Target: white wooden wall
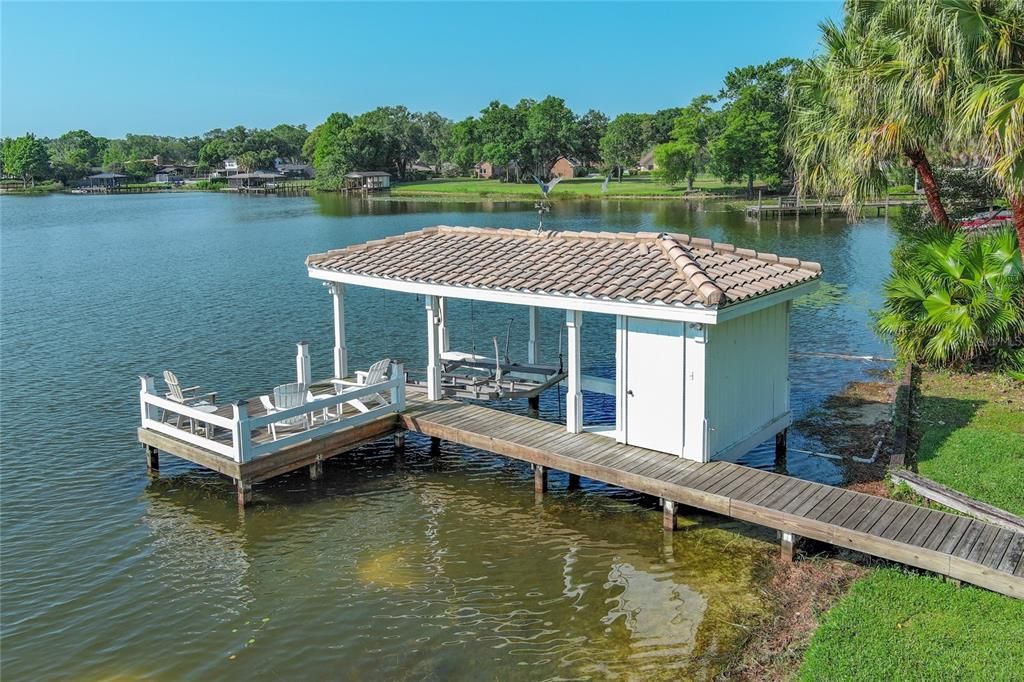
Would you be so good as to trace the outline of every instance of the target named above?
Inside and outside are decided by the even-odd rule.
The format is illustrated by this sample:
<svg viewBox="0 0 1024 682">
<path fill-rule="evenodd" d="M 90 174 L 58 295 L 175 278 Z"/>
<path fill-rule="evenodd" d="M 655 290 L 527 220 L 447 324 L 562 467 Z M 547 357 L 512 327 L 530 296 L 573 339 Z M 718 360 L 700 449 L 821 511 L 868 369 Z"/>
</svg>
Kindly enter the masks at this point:
<svg viewBox="0 0 1024 682">
<path fill-rule="evenodd" d="M 782 303 L 708 328 L 708 341 L 704 348 L 706 381 L 704 396 L 709 441 L 708 448 L 711 459 L 734 459 L 790 424 L 788 362 L 789 328 L 789 303 Z"/>
</svg>

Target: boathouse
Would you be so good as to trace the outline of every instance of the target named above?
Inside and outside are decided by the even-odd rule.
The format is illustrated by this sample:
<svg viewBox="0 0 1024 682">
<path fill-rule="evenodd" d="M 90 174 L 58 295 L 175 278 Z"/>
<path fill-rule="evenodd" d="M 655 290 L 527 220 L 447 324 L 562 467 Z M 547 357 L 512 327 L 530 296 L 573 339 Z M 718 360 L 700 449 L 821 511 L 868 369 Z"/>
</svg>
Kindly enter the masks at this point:
<svg viewBox="0 0 1024 682">
<path fill-rule="evenodd" d="M 358 191 L 371 192 L 388 190 L 390 187 L 390 174 L 382 171 L 364 171 L 362 172 L 350 172 L 344 176 L 345 189 L 352 191 Z"/>
<path fill-rule="evenodd" d="M 308 276 L 330 283 L 334 298 L 336 378 L 348 376 L 344 318 L 344 286 L 362 286 L 424 296 L 428 334 L 426 392 L 431 401 L 446 396 L 442 368 L 453 352 L 447 346 L 446 300 L 461 299 L 527 306 L 530 310 L 530 362 L 536 362 L 538 307 L 564 310 L 568 345 L 566 429 L 571 433 L 594 431 L 626 444 L 676 455 L 695 461 L 735 460 L 771 437 L 782 437 L 791 422 L 788 367 L 790 305 L 792 300 L 816 287 L 822 270 L 818 264 L 680 234 L 563 232 L 439 226 L 307 257 Z M 586 338 L 583 312 L 615 316 L 615 380 L 581 375 L 581 348 Z M 584 389 L 614 396 L 616 417 L 614 429 L 583 424 Z"/>
<path fill-rule="evenodd" d="M 567 489 L 578 489 L 582 477 L 661 498 L 665 531 L 675 530 L 679 503 L 779 530 L 783 556 L 791 559 L 802 536 L 932 571 L 1024 599 L 1024 531 L 720 460 L 733 459 L 775 434 L 777 453 L 785 450 L 785 428 L 789 424 L 788 327 L 792 299 L 816 287 L 822 269 L 816 264 L 678 234 L 554 232 L 440 226 L 307 257 L 308 275 L 323 281 L 332 295 L 334 319 L 333 377 L 315 379 L 307 342 L 298 342 L 294 379 L 247 399 L 224 402 L 198 386 L 183 387 L 172 370 L 164 369 L 165 394 L 151 374 L 140 375 L 138 440 L 144 445 L 149 472 L 157 475 L 162 451 L 233 478 L 240 508 L 254 501 L 254 484 L 307 467 L 311 480 L 323 477 L 325 462 L 390 435 L 401 459 L 406 432 L 429 437 L 434 455 L 444 440 L 530 463 L 537 502 L 547 495 L 550 470 L 567 473 Z M 345 287 L 362 286 L 422 295 L 426 316 L 426 381 L 415 380 L 402 364 L 382 356 L 364 371 L 349 371 L 345 329 Z M 526 364 L 449 349 L 447 302 L 457 298 L 528 306 L 531 332 Z M 587 338 L 583 314 L 615 317 L 616 370 L 614 380 L 581 374 L 581 349 Z M 536 398 L 563 379 L 569 383 L 565 426 L 458 398 Z M 539 314 L 543 307 L 563 312 L 568 339 L 568 366 L 545 367 L 537 359 Z M 616 422 L 613 429 L 587 428 L 582 419 L 584 391 L 614 395 Z"/>
</svg>

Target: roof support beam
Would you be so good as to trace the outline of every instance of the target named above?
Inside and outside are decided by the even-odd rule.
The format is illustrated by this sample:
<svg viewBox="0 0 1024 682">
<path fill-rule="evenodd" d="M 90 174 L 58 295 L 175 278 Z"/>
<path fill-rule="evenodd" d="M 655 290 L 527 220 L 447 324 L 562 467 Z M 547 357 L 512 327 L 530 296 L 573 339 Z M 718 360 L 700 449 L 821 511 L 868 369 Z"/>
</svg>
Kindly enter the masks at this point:
<svg viewBox="0 0 1024 682">
<path fill-rule="evenodd" d="M 580 433 L 583 429 L 583 405 L 581 371 L 581 333 L 583 324 L 582 311 L 566 311 L 566 318 L 568 349 L 568 390 L 566 404 L 566 428 L 569 433 Z"/>
<path fill-rule="evenodd" d="M 537 364 L 539 360 L 538 336 L 539 332 L 539 309 L 535 306 L 528 306 L 529 330 L 529 337 L 527 351 L 527 362 L 530 364 Z"/>
<path fill-rule="evenodd" d="M 440 331 L 440 318 L 438 298 L 428 294 L 424 299 L 427 316 L 427 394 L 428 400 L 440 400 L 442 396 L 440 368 L 440 346 L 441 342 Z"/>
<path fill-rule="evenodd" d="M 334 320 L 334 368 L 335 378 L 346 378 L 348 374 L 348 354 L 345 335 L 344 300 L 344 284 L 337 282 L 332 282 L 328 285 L 332 296 Z"/>
<path fill-rule="evenodd" d="M 444 297 L 438 297 L 439 326 L 440 324 L 439 335 L 441 352 L 448 352 L 450 349 L 450 344 L 448 322 L 448 300 Z"/>
</svg>

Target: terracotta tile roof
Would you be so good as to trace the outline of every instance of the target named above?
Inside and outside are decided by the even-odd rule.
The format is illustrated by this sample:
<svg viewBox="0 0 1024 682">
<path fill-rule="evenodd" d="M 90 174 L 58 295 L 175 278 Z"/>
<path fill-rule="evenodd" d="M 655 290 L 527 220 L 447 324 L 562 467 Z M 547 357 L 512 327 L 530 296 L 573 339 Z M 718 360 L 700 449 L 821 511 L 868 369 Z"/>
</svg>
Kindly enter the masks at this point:
<svg viewBox="0 0 1024 682">
<path fill-rule="evenodd" d="M 309 256 L 306 261 L 310 268 L 395 280 L 506 291 L 679 306 L 720 307 L 818 278 L 822 272 L 819 264 L 741 248 L 683 234 L 536 231 L 515 229 L 439 226 Z"/>
</svg>

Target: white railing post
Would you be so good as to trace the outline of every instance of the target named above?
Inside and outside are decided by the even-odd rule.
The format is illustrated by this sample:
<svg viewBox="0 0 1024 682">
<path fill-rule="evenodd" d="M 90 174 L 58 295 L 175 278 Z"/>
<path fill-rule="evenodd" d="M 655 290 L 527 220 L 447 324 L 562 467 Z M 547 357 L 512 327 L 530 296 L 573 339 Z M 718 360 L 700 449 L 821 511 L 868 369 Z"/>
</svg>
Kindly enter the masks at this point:
<svg viewBox="0 0 1024 682">
<path fill-rule="evenodd" d="M 348 374 L 348 354 L 346 342 L 344 308 L 344 284 L 334 282 L 329 284 L 333 302 L 334 326 L 334 366 L 335 378 L 346 378 Z"/>
<path fill-rule="evenodd" d="M 140 394 L 140 414 L 141 422 L 144 426 L 146 419 L 153 419 L 151 406 L 147 403 L 146 398 L 149 395 L 156 395 L 155 382 L 153 376 L 148 374 L 144 374 L 139 376 L 141 385 Z"/>
<path fill-rule="evenodd" d="M 251 433 L 249 422 L 249 417 L 246 403 L 240 400 L 232 403 L 232 409 L 234 425 L 232 431 L 233 442 L 236 461 L 243 463 L 250 458 L 252 448 Z"/>
<path fill-rule="evenodd" d="M 583 429 L 583 404 L 581 380 L 581 329 L 583 324 L 582 312 L 569 310 L 566 314 L 566 318 L 568 349 L 568 387 L 566 403 L 566 428 L 569 433 L 580 433 Z"/>
<path fill-rule="evenodd" d="M 296 371 L 297 382 L 303 385 L 307 389 L 311 382 L 311 368 L 309 351 L 309 347 L 306 341 L 297 342 Z"/>
<path fill-rule="evenodd" d="M 392 406 L 396 412 L 402 412 L 405 408 L 405 385 L 404 367 L 402 363 L 396 363 L 392 365 L 392 374 L 391 379 L 393 383 L 391 390 L 391 402 Z"/>
</svg>

